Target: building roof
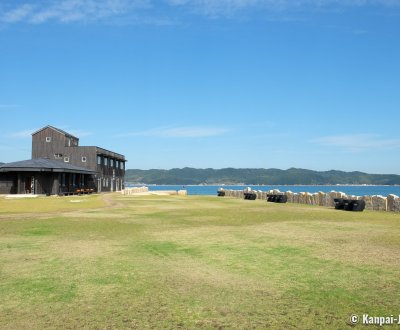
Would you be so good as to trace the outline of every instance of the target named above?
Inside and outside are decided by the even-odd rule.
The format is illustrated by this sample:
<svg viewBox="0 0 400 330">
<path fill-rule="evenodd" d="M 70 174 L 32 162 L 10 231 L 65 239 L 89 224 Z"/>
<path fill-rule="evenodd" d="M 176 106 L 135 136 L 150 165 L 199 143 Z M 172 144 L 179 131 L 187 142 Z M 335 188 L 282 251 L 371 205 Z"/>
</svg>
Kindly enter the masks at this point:
<svg viewBox="0 0 400 330">
<path fill-rule="evenodd" d="M 96 146 L 96 153 L 99 155 L 111 156 L 112 157 L 119 158 L 120 160 L 127 161 L 125 158 L 125 156 L 121 154 Z"/>
<path fill-rule="evenodd" d="M 96 174 L 96 171 L 91 170 L 83 167 L 76 166 L 60 161 L 41 158 L 33 159 L 15 162 L 0 165 L 0 172 L 20 172 L 18 171 L 27 172 L 49 172 L 68 173 L 91 174 Z"/>
<path fill-rule="evenodd" d="M 53 129 L 54 130 L 66 136 L 72 137 L 79 140 L 79 138 L 63 130 L 50 125 L 48 125 L 38 130 L 31 134 L 34 135 L 47 128 Z"/>
</svg>

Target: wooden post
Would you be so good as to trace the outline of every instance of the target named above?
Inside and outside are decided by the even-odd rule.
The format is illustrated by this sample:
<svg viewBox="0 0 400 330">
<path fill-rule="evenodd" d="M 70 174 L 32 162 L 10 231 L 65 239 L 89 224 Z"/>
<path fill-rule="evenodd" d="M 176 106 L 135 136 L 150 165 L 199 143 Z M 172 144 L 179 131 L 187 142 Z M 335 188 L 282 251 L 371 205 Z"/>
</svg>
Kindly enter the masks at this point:
<svg viewBox="0 0 400 330">
<path fill-rule="evenodd" d="M 17 178 L 17 194 L 20 194 L 21 192 L 21 187 L 20 189 L 21 183 L 21 173 L 18 173 Z"/>
</svg>

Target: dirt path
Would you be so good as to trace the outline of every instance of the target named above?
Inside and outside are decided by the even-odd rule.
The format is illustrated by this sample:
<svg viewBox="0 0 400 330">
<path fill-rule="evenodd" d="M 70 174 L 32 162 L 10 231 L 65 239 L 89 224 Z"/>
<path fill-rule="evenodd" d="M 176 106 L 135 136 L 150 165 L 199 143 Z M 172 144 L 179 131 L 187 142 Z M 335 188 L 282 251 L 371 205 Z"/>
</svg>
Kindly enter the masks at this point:
<svg viewBox="0 0 400 330">
<path fill-rule="evenodd" d="M 113 197 L 114 195 L 115 197 L 114 193 L 103 193 L 102 196 L 102 198 L 105 203 L 107 208 L 116 208 L 125 206 L 120 202 L 115 200 Z"/>
</svg>

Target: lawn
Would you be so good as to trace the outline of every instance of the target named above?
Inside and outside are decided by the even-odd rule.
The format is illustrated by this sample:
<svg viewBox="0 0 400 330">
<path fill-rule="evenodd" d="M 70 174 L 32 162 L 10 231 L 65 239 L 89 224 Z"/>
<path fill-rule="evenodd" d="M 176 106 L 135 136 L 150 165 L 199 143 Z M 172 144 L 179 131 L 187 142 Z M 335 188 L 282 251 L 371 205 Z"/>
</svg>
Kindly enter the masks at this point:
<svg viewBox="0 0 400 330">
<path fill-rule="evenodd" d="M 350 314 L 380 316 L 399 315 L 400 308 L 400 214 L 367 211 L 361 212 L 348 212 L 315 206 L 199 196 L 125 196 L 118 194 L 69 197 L 45 197 L 29 200 L 6 200 L 0 197 L 0 329 L 82 328 L 93 329 L 190 329 L 194 328 L 209 329 L 343 329 L 348 327 Z"/>
</svg>

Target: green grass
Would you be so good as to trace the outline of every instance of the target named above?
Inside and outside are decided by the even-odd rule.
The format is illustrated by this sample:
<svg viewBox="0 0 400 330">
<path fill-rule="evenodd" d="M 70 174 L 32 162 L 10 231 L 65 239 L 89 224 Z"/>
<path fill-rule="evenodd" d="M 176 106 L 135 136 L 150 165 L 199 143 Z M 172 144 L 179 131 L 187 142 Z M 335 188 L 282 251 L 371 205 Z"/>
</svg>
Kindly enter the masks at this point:
<svg viewBox="0 0 400 330">
<path fill-rule="evenodd" d="M 280 204 L 201 196 L 127 196 L 106 194 L 80 197 L 42 198 L 31 200 L 6 200 L 0 197 L 0 329 L 78 328 L 99 329 L 129 328 L 138 329 L 262 329 L 266 328 L 287 329 L 342 329 L 348 327 L 349 315 L 366 313 L 382 316 L 400 313 L 400 214 L 364 211 L 360 213 L 296 204 Z"/>
</svg>

